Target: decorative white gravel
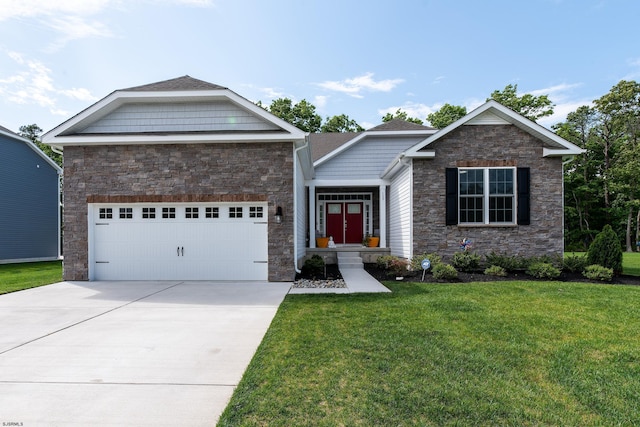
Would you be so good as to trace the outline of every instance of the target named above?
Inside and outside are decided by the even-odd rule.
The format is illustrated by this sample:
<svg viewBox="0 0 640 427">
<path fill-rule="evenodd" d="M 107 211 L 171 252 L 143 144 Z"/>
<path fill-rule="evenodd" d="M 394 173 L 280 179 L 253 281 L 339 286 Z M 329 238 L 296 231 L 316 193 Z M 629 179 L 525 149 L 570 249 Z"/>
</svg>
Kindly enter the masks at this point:
<svg viewBox="0 0 640 427">
<path fill-rule="evenodd" d="M 346 284 L 343 279 L 327 280 L 317 280 L 301 279 L 293 283 L 293 288 L 346 288 Z"/>
</svg>

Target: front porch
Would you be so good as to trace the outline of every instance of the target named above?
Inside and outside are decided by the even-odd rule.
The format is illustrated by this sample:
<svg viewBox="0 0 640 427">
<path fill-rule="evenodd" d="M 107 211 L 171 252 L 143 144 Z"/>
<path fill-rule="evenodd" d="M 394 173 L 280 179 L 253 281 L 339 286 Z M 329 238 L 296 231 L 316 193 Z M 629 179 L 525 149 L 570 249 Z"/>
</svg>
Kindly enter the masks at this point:
<svg viewBox="0 0 640 427">
<path fill-rule="evenodd" d="M 390 254 L 390 248 L 379 247 L 371 248 L 358 245 L 339 245 L 334 248 L 307 248 L 305 260 L 310 258 L 316 254 L 320 256 L 324 259 L 326 264 L 337 264 L 338 262 L 337 256 L 338 252 L 354 252 L 358 253 L 364 263 L 375 263 L 378 257 Z"/>
</svg>

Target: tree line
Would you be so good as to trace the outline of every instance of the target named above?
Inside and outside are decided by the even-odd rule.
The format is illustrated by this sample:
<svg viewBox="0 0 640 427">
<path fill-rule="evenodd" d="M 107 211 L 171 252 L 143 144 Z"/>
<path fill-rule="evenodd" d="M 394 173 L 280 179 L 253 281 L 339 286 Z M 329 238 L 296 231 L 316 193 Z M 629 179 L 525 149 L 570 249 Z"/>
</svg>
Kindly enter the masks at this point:
<svg viewBox="0 0 640 427">
<path fill-rule="evenodd" d="M 640 246 L 640 83 L 622 80 L 606 94 L 593 101 L 593 105 L 585 105 L 568 114 L 565 121 L 552 126 L 552 130 L 558 135 L 584 149 L 584 153 L 565 163 L 564 169 L 565 179 L 565 249 L 570 250 L 586 250 L 598 232 L 607 224 L 611 225 L 623 242 L 628 252 Z M 365 129 L 346 114 L 335 115 L 324 119 L 316 112 L 316 107 L 305 99 L 295 103 L 290 98 L 277 98 L 267 106 L 258 101 L 257 105 L 306 132 L 361 132 Z M 492 99 L 533 121 L 554 114 L 554 105 L 547 95 L 518 94 L 517 85 L 507 85 L 503 90 L 494 90 L 486 100 Z M 438 110 L 428 115 L 424 120 L 411 116 L 401 109 L 383 116 L 382 122 L 398 119 L 419 124 L 429 123 L 433 128 L 441 129 L 467 115 L 467 108 L 446 103 Z M 62 166 L 62 156 L 40 142 L 41 128 L 34 124 L 20 127 L 20 135 L 31 140 L 57 163 Z"/>
</svg>

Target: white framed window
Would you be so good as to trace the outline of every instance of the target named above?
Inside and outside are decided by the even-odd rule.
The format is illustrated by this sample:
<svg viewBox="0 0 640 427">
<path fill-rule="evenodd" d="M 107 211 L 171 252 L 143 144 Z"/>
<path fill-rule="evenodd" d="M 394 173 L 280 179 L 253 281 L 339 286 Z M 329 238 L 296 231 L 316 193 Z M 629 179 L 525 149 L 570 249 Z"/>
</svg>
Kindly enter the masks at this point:
<svg viewBox="0 0 640 427">
<path fill-rule="evenodd" d="M 514 224 L 516 220 L 516 170 L 513 166 L 506 168 L 462 168 L 458 170 L 459 224 Z"/>
</svg>

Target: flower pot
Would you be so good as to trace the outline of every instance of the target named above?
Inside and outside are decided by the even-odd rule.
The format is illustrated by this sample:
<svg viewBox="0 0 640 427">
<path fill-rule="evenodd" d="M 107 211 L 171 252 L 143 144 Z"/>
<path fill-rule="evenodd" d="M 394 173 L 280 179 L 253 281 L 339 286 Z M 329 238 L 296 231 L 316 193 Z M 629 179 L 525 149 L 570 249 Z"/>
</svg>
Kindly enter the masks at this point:
<svg viewBox="0 0 640 427">
<path fill-rule="evenodd" d="M 316 247 L 321 248 L 326 248 L 328 247 L 329 239 L 328 237 L 320 237 L 316 238 Z"/>
<path fill-rule="evenodd" d="M 369 237 L 368 246 L 369 247 L 377 247 L 379 243 L 380 238 L 378 237 Z"/>
</svg>

